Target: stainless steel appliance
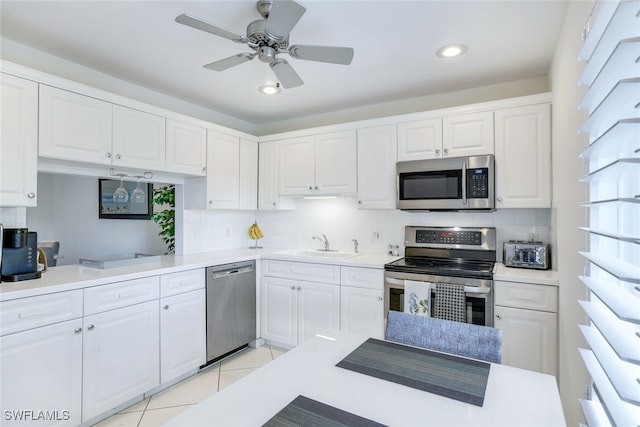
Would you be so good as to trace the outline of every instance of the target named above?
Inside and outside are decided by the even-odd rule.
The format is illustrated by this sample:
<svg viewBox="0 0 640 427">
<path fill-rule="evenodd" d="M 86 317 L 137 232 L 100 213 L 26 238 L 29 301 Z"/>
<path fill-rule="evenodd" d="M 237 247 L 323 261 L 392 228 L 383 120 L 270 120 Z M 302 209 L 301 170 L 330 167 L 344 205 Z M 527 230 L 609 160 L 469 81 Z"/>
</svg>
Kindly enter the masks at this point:
<svg viewBox="0 0 640 427">
<path fill-rule="evenodd" d="M 214 362 L 236 351 L 246 347 L 252 341 L 256 339 L 256 282 L 255 261 L 248 261 L 221 265 L 206 268 L 206 277 L 207 364 Z"/>
<path fill-rule="evenodd" d="M 38 269 L 37 256 L 37 233 L 24 228 L 5 228 L 2 232 L 2 254 L 0 267 L 1 275 L 1 280 L 7 282 L 14 282 L 39 278 L 41 277 L 41 273 Z"/>
<path fill-rule="evenodd" d="M 495 163 L 493 155 L 476 156 L 397 162 L 397 207 L 402 210 L 413 210 L 424 211 L 445 210 L 462 211 L 467 210 L 486 211 L 495 209 L 494 183 L 495 171 Z"/>
<path fill-rule="evenodd" d="M 405 226 L 405 257 L 385 265 L 385 282 L 384 293 L 385 319 L 389 310 L 405 311 L 404 299 L 405 285 L 411 282 L 424 282 L 436 286 L 431 286 L 430 311 L 434 317 L 449 318 L 438 314 L 437 306 L 441 297 L 440 305 L 448 303 L 448 295 L 438 295 L 438 284 L 443 284 L 452 289 L 458 289 L 461 296 L 463 313 L 456 313 L 467 323 L 489 326 L 493 326 L 493 273 L 496 257 L 496 228 L 461 227 L 427 227 Z"/>
<path fill-rule="evenodd" d="M 550 268 L 550 245 L 542 242 L 536 242 L 514 241 L 503 242 L 503 264 L 510 267 L 517 267 L 524 268 L 545 270 Z"/>
</svg>

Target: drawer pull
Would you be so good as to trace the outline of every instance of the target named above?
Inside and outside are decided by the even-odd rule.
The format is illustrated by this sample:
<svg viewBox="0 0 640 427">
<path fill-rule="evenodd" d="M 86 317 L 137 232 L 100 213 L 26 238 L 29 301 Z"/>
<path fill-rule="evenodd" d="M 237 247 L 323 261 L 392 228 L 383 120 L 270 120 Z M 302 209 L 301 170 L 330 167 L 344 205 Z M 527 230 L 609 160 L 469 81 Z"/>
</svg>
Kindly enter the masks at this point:
<svg viewBox="0 0 640 427">
<path fill-rule="evenodd" d="M 94 324 L 90 324 L 87 328 L 88 330 L 92 330 L 96 327 L 95 326 Z"/>
<path fill-rule="evenodd" d="M 163 309 L 166 310 L 170 309 L 169 308 L 169 305 L 164 305 Z"/>
<path fill-rule="evenodd" d="M 500 314 L 496 314 L 496 318 L 498 319 L 502 319 L 502 315 Z"/>
<path fill-rule="evenodd" d="M 74 329 L 74 333 L 77 334 L 81 333 L 82 329 L 83 328 L 78 327 Z"/>
</svg>

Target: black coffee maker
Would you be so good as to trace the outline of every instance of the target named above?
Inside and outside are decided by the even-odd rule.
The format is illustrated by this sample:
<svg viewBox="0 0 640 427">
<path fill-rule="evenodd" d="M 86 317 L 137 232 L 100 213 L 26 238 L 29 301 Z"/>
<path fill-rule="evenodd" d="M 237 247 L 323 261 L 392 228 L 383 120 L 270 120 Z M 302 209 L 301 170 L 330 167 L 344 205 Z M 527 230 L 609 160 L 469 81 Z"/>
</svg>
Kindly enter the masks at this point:
<svg viewBox="0 0 640 427">
<path fill-rule="evenodd" d="M 37 233 L 35 232 L 29 232 L 27 228 L 5 228 L 3 231 L 0 225 L 2 252 L 0 262 L 1 281 L 8 282 L 14 282 L 40 278 L 42 273 L 38 271 Z"/>
</svg>

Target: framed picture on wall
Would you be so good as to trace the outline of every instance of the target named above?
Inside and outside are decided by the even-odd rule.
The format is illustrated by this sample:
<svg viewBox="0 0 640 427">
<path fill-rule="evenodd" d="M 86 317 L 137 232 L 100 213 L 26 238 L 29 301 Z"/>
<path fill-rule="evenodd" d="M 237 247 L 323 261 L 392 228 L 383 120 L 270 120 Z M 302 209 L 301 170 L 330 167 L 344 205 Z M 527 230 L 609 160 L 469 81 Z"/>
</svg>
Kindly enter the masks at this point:
<svg viewBox="0 0 640 427">
<path fill-rule="evenodd" d="M 153 213 L 152 203 L 153 193 L 153 183 L 140 183 L 133 181 L 123 181 L 107 179 L 99 179 L 98 216 L 104 219 L 125 219 L 150 220 Z M 126 197 L 122 197 L 121 200 L 126 199 L 126 201 L 116 201 L 114 198 L 114 193 L 124 194 L 123 189 L 126 193 Z"/>
</svg>

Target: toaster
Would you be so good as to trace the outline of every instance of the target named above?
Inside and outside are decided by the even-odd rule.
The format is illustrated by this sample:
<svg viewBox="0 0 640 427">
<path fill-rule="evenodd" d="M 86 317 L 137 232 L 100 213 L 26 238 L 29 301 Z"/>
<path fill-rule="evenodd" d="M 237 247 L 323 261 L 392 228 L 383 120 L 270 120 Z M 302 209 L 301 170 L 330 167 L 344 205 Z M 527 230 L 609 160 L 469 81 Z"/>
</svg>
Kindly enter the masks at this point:
<svg viewBox="0 0 640 427">
<path fill-rule="evenodd" d="M 539 242 L 534 242 L 516 241 L 512 240 L 503 243 L 503 262 L 504 266 L 545 270 L 550 268 L 550 244 Z"/>
</svg>

